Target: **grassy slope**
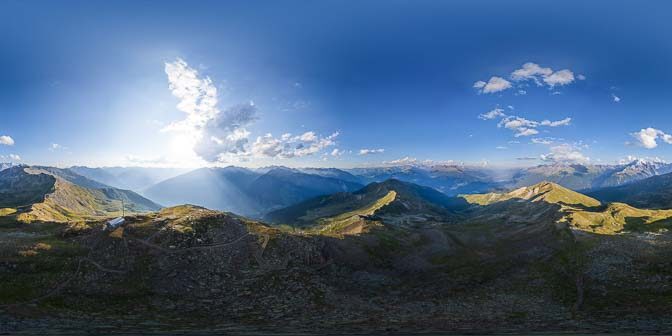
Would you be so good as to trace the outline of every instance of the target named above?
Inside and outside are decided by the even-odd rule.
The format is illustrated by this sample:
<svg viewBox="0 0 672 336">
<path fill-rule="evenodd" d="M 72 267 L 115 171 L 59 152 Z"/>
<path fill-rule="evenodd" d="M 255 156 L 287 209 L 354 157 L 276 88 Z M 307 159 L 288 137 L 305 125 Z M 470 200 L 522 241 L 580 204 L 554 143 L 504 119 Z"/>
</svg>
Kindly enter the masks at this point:
<svg viewBox="0 0 672 336">
<path fill-rule="evenodd" d="M 361 232 L 363 228 L 357 224 L 362 220 L 360 216 L 372 216 L 380 209 L 388 205 L 396 199 L 397 193 L 394 191 L 389 191 L 385 196 L 362 208 L 347 212 L 334 217 L 326 218 L 322 218 L 318 220 L 318 228 L 314 231 L 324 234 L 340 234 L 352 232 Z"/>
<path fill-rule="evenodd" d="M 532 186 L 520 188 L 508 193 L 502 194 L 493 193 L 476 195 L 468 195 L 462 196 L 473 204 L 484 206 L 514 200 L 524 200 L 532 202 L 545 202 L 551 204 L 559 204 L 564 215 L 560 221 L 569 223 L 574 228 L 585 231 L 603 234 L 614 234 L 626 231 L 656 231 L 672 227 L 672 210 L 656 210 L 640 209 L 621 203 L 610 203 L 604 207 L 600 207 L 600 202 L 590 197 L 563 187 L 554 183 L 543 182 Z M 532 216 L 532 214 L 525 214 L 525 216 Z"/>
<path fill-rule="evenodd" d="M 672 228 L 672 210 L 659 210 L 639 209 L 623 203 L 610 203 L 604 211 L 575 211 L 570 213 L 566 218 L 573 226 L 582 230 L 603 234 L 610 234 L 619 233 L 623 231 L 633 231 L 637 232 L 650 231 L 656 232 L 662 229 L 667 229 Z"/>
<path fill-rule="evenodd" d="M 94 220 L 121 215 L 121 200 L 125 200 L 125 208 L 127 213 L 142 212 L 158 210 L 160 206 L 130 191 L 111 188 L 88 188 L 71 182 L 48 170 L 37 168 L 16 167 L 11 171 L 5 171 L 0 182 L 0 216 L 10 216 L 24 222 L 38 221 L 49 222 L 63 222 L 89 220 Z M 20 206 L 24 208 L 17 212 L 15 208 Z"/>
<path fill-rule="evenodd" d="M 481 205 L 489 205 L 494 203 L 517 199 L 535 202 L 543 201 L 548 203 L 557 204 L 568 206 L 591 207 L 599 206 L 600 202 L 597 200 L 582 194 L 563 187 L 555 183 L 549 182 L 543 182 L 527 187 L 523 187 L 504 194 L 494 193 L 467 195 L 461 196 L 470 203 Z"/>
</svg>

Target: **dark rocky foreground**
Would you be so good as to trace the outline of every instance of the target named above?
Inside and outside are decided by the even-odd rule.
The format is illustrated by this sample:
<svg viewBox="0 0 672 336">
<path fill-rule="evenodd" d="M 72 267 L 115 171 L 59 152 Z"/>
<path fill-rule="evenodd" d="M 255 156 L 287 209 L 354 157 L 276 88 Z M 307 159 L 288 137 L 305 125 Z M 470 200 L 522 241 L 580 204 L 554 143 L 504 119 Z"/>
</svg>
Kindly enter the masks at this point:
<svg viewBox="0 0 672 336">
<path fill-rule="evenodd" d="M 482 231 L 477 224 L 468 228 L 427 225 L 410 228 L 389 227 L 380 223 L 368 223 L 365 233 L 355 236 L 324 236 L 285 231 L 232 215 L 191 207 L 178 207 L 149 215 L 129 218 L 129 225 L 113 232 L 102 231 L 98 226 L 57 226 L 44 223 L 13 225 L 3 224 L 0 272 L 0 334 L 142 333 L 173 334 L 361 333 L 365 334 L 396 333 L 527 333 L 534 332 L 601 333 L 610 332 L 672 334 L 672 253 L 670 233 L 600 236 L 571 230 L 548 222 L 523 223 L 510 220 L 494 231 Z"/>
</svg>

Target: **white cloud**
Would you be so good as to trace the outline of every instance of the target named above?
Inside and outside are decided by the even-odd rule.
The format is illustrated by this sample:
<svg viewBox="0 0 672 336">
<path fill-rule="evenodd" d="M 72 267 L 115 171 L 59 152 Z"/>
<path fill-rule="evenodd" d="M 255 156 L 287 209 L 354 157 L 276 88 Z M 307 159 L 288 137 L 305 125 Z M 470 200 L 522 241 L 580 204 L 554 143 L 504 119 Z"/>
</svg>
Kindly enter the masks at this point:
<svg viewBox="0 0 672 336">
<path fill-rule="evenodd" d="M 198 156 L 209 162 L 218 162 L 224 154 L 245 154 L 248 141 L 249 132 L 244 128 L 257 119 L 257 110 L 253 103 L 237 105 L 221 112 L 218 107 L 217 88 L 209 77 L 202 77 L 182 59 L 178 59 L 174 62 L 165 64 L 165 71 L 168 77 L 169 85 L 172 94 L 180 100 L 176 108 L 187 114 L 185 119 L 170 124 L 162 129 L 165 132 L 177 132 L 189 135 L 184 140 Z M 187 156 L 184 152 L 181 156 Z"/>
<path fill-rule="evenodd" d="M 67 147 L 61 145 L 56 143 L 52 143 L 49 148 L 50 151 L 67 150 Z"/>
<path fill-rule="evenodd" d="M 526 119 L 521 117 L 515 116 L 510 116 L 503 119 L 499 122 L 498 127 L 503 127 L 508 129 L 515 130 L 522 128 L 538 127 L 539 123 L 538 122 Z"/>
<path fill-rule="evenodd" d="M 482 89 L 487 83 L 483 81 L 478 81 L 474 83 L 473 88 Z"/>
<path fill-rule="evenodd" d="M 314 154 L 326 148 L 336 144 L 335 139 L 339 134 L 338 132 L 326 137 L 321 137 L 317 136 L 312 132 L 307 132 L 297 136 L 293 136 L 288 133 L 283 135 L 279 138 L 274 138 L 271 133 L 258 137 L 251 147 L 251 154 L 256 157 L 287 158 L 303 157 Z"/>
<path fill-rule="evenodd" d="M 557 71 L 553 71 L 550 67 L 544 67 L 532 62 L 528 62 L 518 69 L 513 71 L 510 76 L 512 80 L 517 82 L 522 81 L 532 80 L 539 86 L 547 85 L 551 88 L 558 86 L 566 85 L 571 83 L 575 80 L 574 73 L 570 70 L 566 69 Z M 585 75 L 578 75 L 579 80 L 585 80 Z"/>
<path fill-rule="evenodd" d="M 619 103 L 621 100 L 622 99 L 614 94 L 610 95 L 612 96 L 613 102 Z"/>
<path fill-rule="evenodd" d="M 359 155 L 364 155 L 379 154 L 384 152 L 385 150 L 381 148 L 377 149 L 361 149 L 360 148 Z"/>
<path fill-rule="evenodd" d="M 185 161 L 192 161 L 194 154 L 207 162 L 228 162 L 233 159 L 246 160 L 250 157 L 273 157 L 290 158 L 310 155 L 335 144 L 334 139 L 338 133 L 323 138 L 311 131 L 293 137 L 289 133 L 279 138 L 275 138 L 270 134 L 258 137 L 252 144 L 250 140 L 251 133 L 246 129 L 258 119 L 258 110 L 253 102 L 232 106 L 222 111 L 218 107 L 218 90 L 210 78 L 199 75 L 198 71 L 192 68 L 181 58 L 164 65 L 172 94 L 180 100 L 176 108 L 186 113 L 186 118 L 170 124 L 161 130 L 165 132 L 175 132 L 181 134 L 174 145 L 178 150 L 174 150 L 173 156 L 179 156 Z"/>
<path fill-rule="evenodd" d="M 551 89 L 557 86 L 562 86 L 567 85 L 575 81 L 574 73 L 568 69 L 556 71 L 549 67 L 543 67 L 538 64 L 531 62 L 527 62 L 518 69 L 515 69 L 509 76 L 511 82 L 501 77 L 496 76 L 492 76 L 487 82 L 480 80 L 474 83 L 473 86 L 480 93 L 494 93 L 506 90 L 516 85 L 516 91 L 515 95 L 524 95 L 528 92 L 522 88 L 528 85 L 523 82 L 532 81 L 538 86 L 547 86 Z M 581 74 L 576 77 L 580 80 L 584 80 L 587 78 Z"/>
<path fill-rule="evenodd" d="M 13 138 L 7 135 L 3 135 L 1 136 L 0 137 L 0 145 L 4 145 L 11 146 L 15 144 L 15 142 Z"/>
<path fill-rule="evenodd" d="M 209 77 L 201 78 L 196 70 L 192 68 L 183 60 L 178 58 L 175 62 L 169 63 L 165 63 L 165 72 L 168 76 L 169 88 L 174 96 L 180 99 L 177 108 L 187 114 L 187 119 L 172 124 L 166 127 L 169 129 L 175 129 L 201 127 L 210 120 L 215 118 L 219 111 L 217 107 L 218 102 L 217 93 L 217 88 Z"/>
<path fill-rule="evenodd" d="M 522 68 L 516 70 L 511 73 L 511 79 L 515 81 L 527 80 L 531 79 L 535 81 L 539 86 L 544 85 L 539 81 L 539 77 L 543 77 L 550 76 L 554 71 L 550 68 L 543 68 L 535 63 L 530 62 L 523 64 Z"/>
<path fill-rule="evenodd" d="M 330 154 L 332 156 L 337 157 L 341 156 L 346 153 L 345 152 L 344 150 L 340 150 L 336 148 L 334 148 Z"/>
<path fill-rule="evenodd" d="M 19 155 L 15 154 L 10 154 L 6 156 L 4 155 L 0 155 L 0 162 L 11 161 L 9 162 L 21 161 L 21 157 Z"/>
<path fill-rule="evenodd" d="M 486 113 L 480 114 L 478 117 L 479 119 L 486 120 L 494 119 L 500 117 L 506 117 L 506 114 L 505 114 L 503 109 L 499 108 L 496 108 Z"/>
<path fill-rule="evenodd" d="M 535 135 L 539 133 L 536 129 L 530 128 L 523 128 L 525 127 L 516 129 L 516 134 L 515 132 L 514 137 L 528 136 Z"/>
<path fill-rule="evenodd" d="M 556 121 L 544 120 L 540 123 L 543 126 L 555 127 L 562 126 L 566 126 L 570 124 L 571 120 L 569 117 L 564 119 Z"/>
<path fill-rule="evenodd" d="M 233 155 L 247 155 L 249 138 L 250 133 L 245 127 L 257 120 L 257 107 L 250 103 L 233 106 L 222 112 L 219 112 L 206 121 L 203 125 L 198 128 L 200 135 L 193 148 L 197 155 L 210 162 L 220 161 L 222 156 Z"/>
<path fill-rule="evenodd" d="M 658 145 L 657 140 L 660 139 L 668 144 L 672 144 L 672 135 L 667 134 L 662 131 L 661 130 L 649 127 L 649 128 L 642 129 L 638 132 L 632 133 L 631 134 L 637 141 L 639 145 L 645 148 L 650 149 L 656 148 Z"/>
<path fill-rule="evenodd" d="M 514 131 L 514 136 L 517 137 L 529 136 L 539 134 L 537 128 L 541 126 L 550 127 L 566 126 L 570 124 L 571 118 L 567 118 L 556 121 L 544 120 L 540 122 L 517 116 L 506 116 L 498 122 L 498 127 L 502 127 Z M 482 119 L 488 119 L 480 116 L 478 117 Z"/>
<path fill-rule="evenodd" d="M 505 146 L 497 146 L 496 149 L 501 150 L 506 150 L 509 148 Z"/>
<path fill-rule="evenodd" d="M 553 143 L 553 140 L 549 138 L 532 138 L 531 141 L 534 145 L 535 144 L 549 145 Z"/>
<path fill-rule="evenodd" d="M 550 75 L 543 78 L 543 81 L 551 87 L 551 88 L 557 85 L 563 86 L 572 83 L 574 80 L 574 76 L 573 72 L 567 69 L 566 69 L 555 72 Z"/>
<path fill-rule="evenodd" d="M 635 161 L 649 162 L 656 163 L 662 163 L 666 165 L 667 161 L 663 159 L 656 156 L 657 157 L 638 157 L 631 155 L 629 155 L 617 161 L 618 164 L 627 164 L 631 163 Z"/>
<path fill-rule="evenodd" d="M 407 156 L 406 157 L 399 159 L 390 161 L 386 161 L 382 162 L 385 164 L 392 165 L 410 165 L 415 164 L 419 161 L 415 158 L 412 158 Z"/>
<path fill-rule="evenodd" d="M 135 155 L 125 155 L 124 160 L 125 164 L 130 166 L 153 167 L 169 167 L 173 166 L 176 162 L 171 162 L 166 158 L 162 156 L 146 157 L 139 156 Z"/>
<path fill-rule="evenodd" d="M 590 158 L 585 156 L 578 148 L 569 144 L 563 144 L 551 147 L 549 153 L 541 155 L 540 158 L 541 160 L 549 162 L 562 163 L 582 163 L 589 162 Z"/>
<path fill-rule="evenodd" d="M 473 87 L 479 89 L 479 93 L 494 93 L 498 92 L 503 91 L 512 87 L 512 84 L 504 78 L 494 76 L 489 79 L 487 83 L 482 81 L 478 81 L 474 83 Z"/>
</svg>

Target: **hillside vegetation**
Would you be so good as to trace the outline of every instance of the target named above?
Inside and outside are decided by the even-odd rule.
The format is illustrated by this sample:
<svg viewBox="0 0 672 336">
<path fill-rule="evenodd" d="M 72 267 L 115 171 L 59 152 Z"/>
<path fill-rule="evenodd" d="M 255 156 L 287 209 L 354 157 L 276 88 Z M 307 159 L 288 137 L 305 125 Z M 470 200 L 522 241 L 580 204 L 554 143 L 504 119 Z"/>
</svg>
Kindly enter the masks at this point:
<svg viewBox="0 0 672 336">
<path fill-rule="evenodd" d="M 93 220 L 122 215 L 122 199 L 127 213 L 144 212 L 158 210 L 160 206 L 130 191 L 107 187 L 97 182 L 91 181 L 70 171 L 55 168 L 31 167 L 20 166 L 11 168 L 0 172 L 0 208 L 20 209 L 13 211 L 6 211 L 2 216 L 14 216 L 19 220 L 25 222 L 39 221 L 46 222 L 63 222 Z"/>
<path fill-rule="evenodd" d="M 483 194 L 463 195 L 462 197 L 472 204 L 486 205 L 509 200 L 515 200 L 535 202 L 545 202 L 567 206 L 582 207 L 595 207 L 601 204 L 599 201 L 587 196 L 564 187 L 558 184 L 544 181 L 531 186 L 519 188 L 508 193 L 493 193 Z"/>
<path fill-rule="evenodd" d="M 380 183 L 372 183 L 353 193 L 337 193 L 332 195 L 317 197 L 295 205 L 269 213 L 265 218 L 271 222 L 290 225 L 296 227 L 311 227 L 320 232 L 338 232 L 351 225 L 366 220 L 380 220 L 386 223 L 401 226 L 411 225 L 415 223 L 436 222 L 450 222 L 455 214 L 450 210 L 461 209 L 466 204 L 463 200 L 446 196 L 434 189 L 396 180 L 390 180 Z"/>
<path fill-rule="evenodd" d="M 559 214 L 558 223 L 568 223 L 573 229 L 602 234 L 617 234 L 627 231 L 642 232 L 646 231 L 653 232 L 669 229 L 672 222 L 672 210 L 657 210 L 641 209 L 622 203 L 611 203 L 603 206 L 598 200 L 550 182 L 542 182 L 532 186 L 523 187 L 507 193 L 500 194 L 496 193 L 469 195 L 462 195 L 466 200 L 473 204 L 483 206 L 503 204 L 499 207 L 482 209 L 479 213 L 486 212 L 518 213 L 532 218 L 537 217 L 542 213 L 545 218 L 550 217 L 539 207 L 534 207 L 528 202 L 537 203 L 543 203 L 559 206 L 555 211 Z M 520 203 L 516 205 L 509 202 Z"/>
<path fill-rule="evenodd" d="M 80 225 L 0 221 L 0 315 L 19 331 L 29 313 L 40 319 L 68 320 L 67 331 L 77 330 L 77 325 L 128 328 L 130 334 L 149 325 L 182 330 L 217 327 L 228 332 L 240 326 L 267 326 L 274 331 L 316 330 L 322 332 L 347 329 L 354 333 L 365 331 L 446 330 L 461 332 L 465 326 L 475 330 L 573 330 L 578 325 L 632 330 L 642 322 L 663 324 L 672 305 L 671 273 L 672 237 L 665 229 L 669 211 L 641 210 L 617 203 L 604 206 L 556 185 L 544 183 L 511 193 L 475 195 L 471 204 L 462 198 L 456 200 L 428 188 L 393 180 L 372 184 L 355 192 L 317 197 L 278 213 L 288 219 L 297 216 L 299 227 L 272 226 L 236 215 L 187 205 L 127 216 L 124 225 L 112 231 L 102 230 L 103 218 Z M 82 198 L 81 210 L 106 206 L 93 194 L 57 177 L 56 192 L 46 197 L 59 202 L 44 204 L 78 208 L 71 201 Z M 656 231 L 655 236 L 641 231 Z"/>
</svg>

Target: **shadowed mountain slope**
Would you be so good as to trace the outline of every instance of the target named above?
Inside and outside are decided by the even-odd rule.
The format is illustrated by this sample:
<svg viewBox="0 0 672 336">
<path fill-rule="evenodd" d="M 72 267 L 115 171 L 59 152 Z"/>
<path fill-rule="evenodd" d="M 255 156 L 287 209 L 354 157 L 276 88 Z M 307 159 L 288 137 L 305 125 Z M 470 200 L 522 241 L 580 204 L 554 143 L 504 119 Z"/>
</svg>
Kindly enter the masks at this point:
<svg viewBox="0 0 672 336">
<path fill-rule="evenodd" d="M 75 220 L 88 220 L 113 216 L 121 214 L 122 199 L 128 213 L 154 211 L 160 209 L 159 205 L 131 191 L 112 188 L 87 179 L 68 170 L 48 167 L 35 167 L 19 166 L 0 172 L 0 208 L 20 208 L 16 215 L 22 221 L 41 221 L 64 222 Z"/>
<path fill-rule="evenodd" d="M 240 214 L 253 217 L 259 217 L 272 210 L 288 206 L 316 196 L 357 190 L 362 187 L 360 184 L 339 179 L 306 173 L 293 169 L 278 167 L 274 167 L 266 171 L 255 171 L 243 168 L 233 167 L 225 168 L 205 168 L 190 172 L 162 182 L 146 190 L 145 195 L 163 204 L 171 205 L 186 204 L 195 204 L 214 209 L 229 211 Z"/>
<path fill-rule="evenodd" d="M 655 176 L 621 186 L 598 189 L 588 193 L 591 196 L 606 202 L 622 202 L 637 207 L 663 209 L 668 209 L 672 208 L 672 173 Z"/>
<path fill-rule="evenodd" d="M 126 189 L 132 190 L 141 193 L 147 188 L 160 182 L 184 173 L 188 172 L 188 170 L 176 168 L 160 168 L 138 167 L 107 167 L 93 168 L 81 166 L 74 166 L 67 169 L 87 178 L 115 188 Z"/>
<path fill-rule="evenodd" d="M 342 226 L 356 222 L 363 218 L 378 218 L 387 223 L 407 224 L 429 220 L 434 221 L 450 221 L 454 215 L 451 211 L 465 208 L 467 204 L 462 199 L 450 197 L 431 188 L 392 179 L 381 183 L 372 183 L 353 193 L 339 193 L 314 198 L 286 208 L 269 213 L 265 218 L 271 222 L 282 223 L 298 227 L 317 226 Z"/>
</svg>

